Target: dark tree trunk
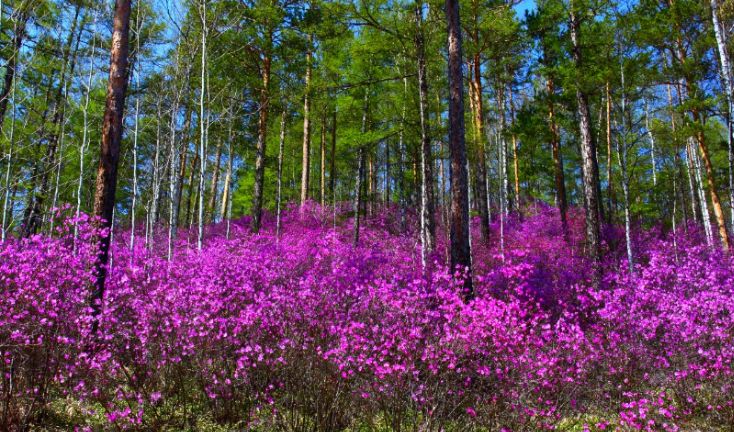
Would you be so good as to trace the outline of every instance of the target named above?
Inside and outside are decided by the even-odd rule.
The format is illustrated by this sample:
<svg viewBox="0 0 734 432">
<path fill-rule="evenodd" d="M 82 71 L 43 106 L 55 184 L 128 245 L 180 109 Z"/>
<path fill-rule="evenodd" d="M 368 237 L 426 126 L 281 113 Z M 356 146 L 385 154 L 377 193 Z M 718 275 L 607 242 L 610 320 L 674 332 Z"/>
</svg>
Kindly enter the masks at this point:
<svg viewBox="0 0 734 432">
<path fill-rule="evenodd" d="M 586 238 L 589 256 L 596 263 L 593 278 L 594 283 L 598 283 L 600 277 L 598 264 L 601 259 L 600 238 L 599 184 L 599 179 L 596 146 L 591 128 L 591 119 L 587 95 L 577 84 L 576 99 L 579 118 L 579 125 L 581 137 L 580 148 L 581 146 L 583 187 L 586 222 Z M 573 48 L 572 52 L 576 73 L 580 73 L 582 64 L 581 49 L 578 38 L 579 30 L 579 23 L 572 5 L 570 15 L 570 31 Z"/>
<path fill-rule="evenodd" d="M 568 235 L 567 214 L 567 201 L 565 185 L 565 180 L 563 164 L 563 159 L 560 150 L 560 138 L 555 118 L 555 112 L 553 99 L 555 92 L 554 84 L 552 78 L 548 78 L 547 82 L 548 100 L 548 109 L 549 111 L 548 118 L 551 136 L 552 155 L 554 164 L 554 171 L 556 194 L 557 203 L 559 210 L 564 237 L 566 239 Z"/>
<path fill-rule="evenodd" d="M 116 0 L 114 14 L 109 79 L 102 132 L 101 150 L 94 197 L 94 214 L 98 219 L 99 227 L 107 230 L 101 236 L 96 268 L 96 284 L 91 297 L 93 314 L 98 316 L 101 311 L 109 253 L 112 222 L 117 182 L 117 174 L 123 130 L 123 118 L 128 79 L 129 22 L 130 18 L 131 0 Z"/>
<path fill-rule="evenodd" d="M 448 70 L 449 92 L 449 144 L 451 163 L 451 204 L 450 233 L 451 267 L 452 271 L 466 272 L 464 278 L 463 294 L 467 300 L 473 298 L 470 238 L 468 188 L 467 157 L 465 139 L 462 60 L 463 59 L 459 7 L 459 0 L 446 0 L 446 13 L 448 32 Z"/>
<path fill-rule="evenodd" d="M 270 53 L 266 52 L 262 67 L 262 87 L 260 93 L 258 127 L 258 135 L 256 151 L 254 191 L 253 196 L 251 228 L 252 232 L 258 233 L 260 229 L 262 212 L 263 192 L 265 162 L 267 133 L 267 125 L 270 95 L 269 94 L 271 65 Z"/>
</svg>

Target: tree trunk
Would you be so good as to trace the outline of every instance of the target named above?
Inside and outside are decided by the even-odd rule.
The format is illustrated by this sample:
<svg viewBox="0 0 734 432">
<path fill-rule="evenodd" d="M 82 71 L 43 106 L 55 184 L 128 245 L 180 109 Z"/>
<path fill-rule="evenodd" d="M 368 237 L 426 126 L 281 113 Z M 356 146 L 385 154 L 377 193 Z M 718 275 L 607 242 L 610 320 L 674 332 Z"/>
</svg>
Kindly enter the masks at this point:
<svg viewBox="0 0 734 432">
<path fill-rule="evenodd" d="M 519 170 L 518 147 L 517 137 L 514 131 L 511 135 L 513 154 L 514 187 L 514 202 L 516 211 L 520 216 L 520 189 Z M 510 84 L 508 90 L 510 110 L 510 120 L 513 124 L 515 120 L 515 112 L 512 87 Z"/>
<path fill-rule="evenodd" d="M 629 180 L 627 166 L 627 160 L 628 150 L 626 138 L 627 128 L 627 118 L 625 84 L 625 77 L 624 72 L 623 63 L 620 59 L 621 85 L 622 90 L 621 101 L 621 115 L 622 127 L 617 142 L 617 155 L 622 177 L 623 200 L 625 223 L 625 239 L 629 274 L 634 273 L 634 261 L 631 237 L 630 202 L 629 191 Z M 632 123 L 630 118 L 630 125 Z"/>
<path fill-rule="evenodd" d="M 428 88 L 422 18 L 422 1 L 417 1 L 415 8 L 416 31 L 415 44 L 417 60 L 419 96 L 419 111 L 421 134 L 421 226 L 422 261 L 424 268 L 426 265 L 427 255 L 431 253 L 435 246 L 435 233 L 433 177 L 433 161 L 431 145 L 431 138 L 428 121 Z"/>
<path fill-rule="evenodd" d="M 715 181 L 713 166 L 710 158 L 703 131 L 699 129 L 696 132 L 696 139 L 706 173 L 707 184 L 718 229 L 722 247 L 725 251 L 729 251 L 729 238 L 725 219 Z M 699 124 L 700 117 L 697 109 L 693 108 L 691 112 L 694 123 Z"/>
<path fill-rule="evenodd" d="M 608 81 L 605 86 L 606 112 L 606 133 L 607 149 L 606 168 L 607 190 L 607 221 L 611 224 L 614 213 L 614 184 L 612 174 L 613 159 L 612 158 L 612 132 L 611 125 L 612 121 L 611 116 L 611 102 L 610 85 Z"/>
<path fill-rule="evenodd" d="M 286 126 L 286 109 L 284 108 L 281 114 L 279 145 L 277 167 L 277 185 L 276 208 L 276 238 L 280 238 L 281 224 L 281 212 L 282 190 L 282 176 L 283 160 Z"/>
<path fill-rule="evenodd" d="M 270 94 L 269 96 L 271 60 L 269 52 L 266 53 L 262 66 L 262 87 L 260 93 L 258 128 L 258 135 L 256 151 L 255 172 L 255 178 L 252 209 L 251 231 L 257 234 L 260 229 L 262 208 L 264 175 L 267 133 L 267 124 Z M 270 35 L 270 43 L 272 43 L 272 35 Z"/>
<path fill-rule="evenodd" d="M 652 170 L 653 186 L 657 186 L 657 169 L 655 153 L 655 140 L 654 135 L 651 129 L 649 118 L 649 109 L 647 100 L 646 98 L 644 102 L 645 108 L 645 125 L 650 143 L 651 160 Z"/>
<path fill-rule="evenodd" d="M 207 0 L 201 0 L 201 14 L 202 28 L 201 32 L 200 97 L 199 104 L 200 112 L 199 116 L 200 122 L 200 160 L 199 183 L 197 188 L 198 194 L 198 215 L 197 222 L 198 226 L 197 245 L 197 249 L 201 251 L 203 244 L 204 218 L 204 183 L 207 158 L 208 130 L 208 115 L 206 104 L 207 79 L 208 75 L 207 70 L 207 34 L 208 32 L 206 14 L 207 16 L 206 3 Z"/>
<path fill-rule="evenodd" d="M 208 203 L 207 204 L 207 213 L 206 222 L 210 223 L 216 220 L 216 200 L 217 202 L 219 180 L 221 164 L 222 146 L 221 138 L 217 144 L 215 159 L 215 164 L 212 173 L 212 178 L 210 186 Z"/>
<path fill-rule="evenodd" d="M 455 272 L 461 272 L 464 280 L 463 289 L 463 294 L 466 300 L 473 298 L 472 271 L 470 240 L 468 189 L 467 158 L 465 138 L 462 61 L 463 57 L 462 49 L 461 30 L 458 0 L 446 0 L 446 13 L 448 33 L 448 71 L 449 93 L 449 146 L 451 157 L 451 209 L 450 228 L 451 270 Z"/>
<path fill-rule="evenodd" d="M 123 117 L 128 78 L 129 29 L 131 0 L 116 0 L 114 14 L 109 79 L 102 132 L 101 150 L 94 199 L 94 214 L 97 218 L 98 227 L 108 231 L 101 234 L 99 250 L 96 265 L 96 283 L 91 298 L 93 314 L 97 316 L 101 311 L 108 260 L 117 182 L 117 173 L 123 129 Z M 98 323 L 95 319 L 94 328 L 96 329 Z"/>
<path fill-rule="evenodd" d="M 174 212 L 176 216 L 174 220 L 177 226 L 179 223 L 179 216 L 181 212 L 181 202 L 183 198 L 184 179 L 186 175 L 186 169 L 188 160 L 188 149 L 190 141 L 190 137 L 191 123 L 193 114 L 193 110 L 187 102 L 185 106 L 184 122 L 182 128 L 182 138 L 180 146 L 180 156 L 179 154 L 180 165 L 176 185 L 175 201 Z M 181 99 L 185 101 L 189 92 L 188 90 L 189 80 L 186 81 L 187 90 Z M 185 217 L 188 218 L 188 210 Z M 174 240 L 176 236 L 174 231 Z"/>
<path fill-rule="evenodd" d="M 727 106 L 726 119 L 727 123 L 728 165 L 729 196 L 731 215 L 731 223 L 734 227 L 734 122 L 734 114 L 732 113 L 734 106 L 734 76 L 728 51 L 728 35 L 727 30 L 720 21 L 719 16 L 719 7 L 718 0 L 710 0 L 712 12 L 712 19 L 720 62 L 721 74 L 726 96 Z"/>
<path fill-rule="evenodd" d="M 476 168 L 477 182 L 477 194 L 480 218 L 481 230 L 481 238 L 486 244 L 489 240 L 489 223 L 490 225 L 487 183 L 486 160 L 484 148 L 484 120 L 481 72 L 480 54 L 476 54 L 471 64 L 472 68 L 472 79 L 470 83 L 471 96 L 473 100 L 474 114 L 474 145 L 477 156 Z"/>
<path fill-rule="evenodd" d="M 325 197 L 326 187 L 325 183 L 326 147 L 327 125 L 327 115 L 325 108 L 322 114 L 321 125 L 320 157 L 320 180 L 319 184 L 320 198 L 320 205 L 323 207 L 325 204 Z"/>
<path fill-rule="evenodd" d="M 309 184 L 310 178 L 310 136 L 311 132 L 310 121 L 310 110 L 311 106 L 310 93 L 312 70 L 312 46 L 313 36 L 309 34 L 308 41 L 308 47 L 306 55 L 306 67 L 305 84 L 304 107 L 303 134 L 302 163 L 301 188 L 300 202 L 302 208 L 308 199 Z"/>
<path fill-rule="evenodd" d="M 336 104 L 332 113 L 331 138 L 331 148 L 329 176 L 329 195 L 334 201 L 333 205 L 336 205 L 335 192 L 336 170 L 335 168 L 336 164 L 336 150 L 337 128 L 337 109 Z"/>
<path fill-rule="evenodd" d="M 356 176 L 354 210 L 353 244 L 355 247 L 359 245 L 360 227 L 360 215 L 362 200 L 362 185 L 364 176 L 365 154 L 364 144 L 360 144 L 358 150 L 358 164 Z M 365 91 L 363 111 L 361 130 L 363 136 L 367 131 L 367 122 L 369 107 L 369 87 Z"/>
<path fill-rule="evenodd" d="M 568 240 L 567 207 L 567 199 L 566 194 L 563 161 L 562 155 L 560 149 L 560 138 L 555 118 L 554 100 L 555 90 L 552 78 L 548 78 L 547 82 L 548 100 L 548 119 L 551 136 L 552 155 L 554 164 L 556 199 L 559 210 L 564 237 Z"/>
<path fill-rule="evenodd" d="M 586 238 L 588 249 L 588 253 L 594 263 L 593 283 L 597 285 L 600 280 L 600 268 L 598 264 L 601 260 L 599 199 L 598 195 L 599 187 L 598 165 L 596 155 L 596 146 L 591 128 L 591 121 L 588 103 L 588 98 L 577 82 L 576 97 L 581 137 L 582 174 L 583 180 L 583 191 L 585 204 L 586 226 Z M 579 25 L 572 3 L 570 11 L 570 31 L 573 50 L 573 58 L 577 74 L 581 72 L 582 61 L 580 44 L 578 39 Z"/>
</svg>

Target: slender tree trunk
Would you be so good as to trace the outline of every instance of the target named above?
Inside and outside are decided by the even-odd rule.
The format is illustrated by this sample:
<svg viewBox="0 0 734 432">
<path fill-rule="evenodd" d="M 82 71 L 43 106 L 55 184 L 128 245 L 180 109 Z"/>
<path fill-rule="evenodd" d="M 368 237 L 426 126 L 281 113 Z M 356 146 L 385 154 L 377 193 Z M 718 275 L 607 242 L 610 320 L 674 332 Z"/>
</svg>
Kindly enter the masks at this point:
<svg viewBox="0 0 734 432">
<path fill-rule="evenodd" d="M 260 93 L 258 128 L 258 137 L 256 150 L 255 173 L 255 180 L 253 197 L 251 230 L 255 233 L 259 232 L 261 224 L 261 219 L 263 195 L 263 189 L 267 134 L 267 124 L 269 105 L 269 97 L 271 61 L 269 47 L 263 60 L 261 69 L 262 79 L 262 87 Z M 269 37 L 272 45 L 272 33 Z"/>
<path fill-rule="evenodd" d="M 332 113 L 331 136 L 331 148 L 329 176 L 329 194 L 333 199 L 335 196 L 336 168 L 336 151 L 337 129 L 337 109 L 336 104 Z M 334 200 L 334 205 L 336 205 L 336 201 Z"/>
<path fill-rule="evenodd" d="M 509 174 L 507 152 L 507 144 L 505 135 L 506 127 L 506 101 L 504 95 L 505 90 L 503 84 L 499 84 L 497 91 L 498 104 L 500 108 L 500 112 L 499 149 L 500 175 L 501 201 L 504 203 L 502 212 L 507 217 L 510 210 L 513 206 L 511 198 L 511 192 L 509 180 Z"/>
<path fill-rule="evenodd" d="M 414 42 L 416 50 L 418 75 L 419 99 L 419 113 L 421 133 L 421 225 L 422 265 L 426 267 L 427 255 L 431 253 L 435 246 L 435 232 L 433 180 L 433 161 L 431 145 L 431 138 L 428 121 L 428 88 L 422 18 L 422 1 L 417 1 L 415 7 L 416 33 Z"/>
<path fill-rule="evenodd" d="M 210 186 L 209 197 L 207 205 L 207 215 L 206 220 L 208 224 L 216 220 L 216 205 L 218 194 L 218 190 L 221 164 L 222 148 L 223 144 L 220 138 L 217 144 L 215 156 L 215 164 L 212 173 L 212 177 Z"/>
<path fill-rule="evenodd" d="M 697 188 L 697 194 L 700 211 L 708 246 L 713 246 L 714 242 L 713 237 L 713 231 L 711 225 L 711 220 L 706 197 L 703 187 L 703 176 L 701 168 L 701 162 L 696 149 L 695 138 L 691 137 L 689 140 L 689 144 L 690 148 L 689 153 L 691 156 L 694 169 L 695 181 Z"/>
<path fill-rule="evenodd" d="M 280 238 L 281 224 L 281 212 L 282 190 L 282 177 L 283 159 L 285 139 L 286 123 L 286 109 L 284 108 L 281 114 L 280 127 L 280 133 L 277 168 L 277 186 L 276 209 L 276 238 Z"/>
<path fill-rule="evenodd" d="M 627 159 L 628 151 L 626 138 L 627 128 L 627 123 L 626 118 L 627 114 L 626 103 L 625 79 L 623 63 L 620 59 L 621 85 L 622 92 L 621 103 L 621 113 L 622 127 L 617 140 L 617 155 L 622 177 L 623 200 L 625 219 L 625 234 L 628 269 L 630 274 L 634 273 L 634 260 L 631 237 L 630 201 L 629 194 L 629 181 L 627 167 Z"/>
<path fill-rule="evenodd" d="M 97 19 L 95 14 L 95 19 L 93 23 L 92 48 L 89 64 L 89 70 L 84 91 L 84 104 L 82 109 L 83 117 L 83 123 L 82 140 L 80 148 L 79 173 L 76 196 L 76 210 L 75 214 L 76 218 L 74 224 L 74 247 L 76 251 L 76 243 L 78 236 L 78 225 L 81 209 L 81 197 L 83 185 L 85 166 L 85 154 L 88 143 L 89 127 L 89 123 L 88 119 L 91 88 L 94 70 L 94 64 L 96 56 L 97 41 L 96 32 Z"/>
<path fill-rule="evenodd" d="M 407 187 L 405 179 L 405 158 L 406 150 L 404 140 L 405 124 L 407 107 L 408 85 L 407 77 L 403 77 L 403 102 L 398 140 L 398 174 L 399 200 L 400 226 L 401 233 L 405 231 L 407 226 L 406 215 L 407 200 L 408 196 L 406 192 Z"/>
<path fill-rule="evenodd" d="M 375 166 L 373 156 L 371 152 L 367 152 L 367 195 L 366 197 L 367 213 L 370 217 L 373 213 L 374 208 L 375 186 Z"/>
<path fill-rule="evenodd" d="M 223 206 L 222 213 L 226 219 L 226 239 L 230 239 L 230 233 L 232 214 L 232 203 L 233 187 L 232 183 L 233 175 L 233 163 L 234 159 L 233 144 L 234 140 L 231 136 L 228 145 L 228 160 L 226 184 L 227 192 L 226 199 L 223 199 Z"/>
<path fill-rule="evenodd" d="M 322 207 L 325 205 L 326 179 L 325 169 L 326 163 L 326 148 L 327 126 L 327 115 L 325 108 L 322 114 L 321 125 L 320 157 L 320 180 L 319 184 L 320 196 L 320 204 Z"/>
<path fill-rule="evenodd" d="M 696 130 L 696 139 L 706 173 L 706 178 L 715 218 L 717 223 L 722 248 L 727 252 L 729 249 L 729 238 L 725 219 L 715 181 L 713 167 L 709 154 L 708 147 L 706 144 L 703 130 Z M 699 124 L 699 116 L 698 112 L 695 108 L 691 110 L 694 123 Z"/>
<path fill-rule="evenodd" d="M 568 240 L 567 207 L 567 199 L 566 194 L 563 161 L 560 146 L 560 138 L 555 118 L 554 98 L 555 92 L 554 83 L 551 77 L 547 79 L 548 102 L 548 119 L 551 136 L 552 155 L 554 164 L 556 199 L 559 210 L 564 237 Z"/>
<path fill-rule="evenodd" d="M 390 149 L 390 141 L 385 141 L 385 174 L 384 197 L 384 202 L 388 207 L 392 199 L 391 195 L 392 167 Z"/>
<path fill-rule="evenodd" d="M 310 112 L 311 104 L 310 93 L 312 70 L 312 50 L 313 36 L 309 34 L 308 41 L 308 47 L 306 55 L 306 67 L 305 84 L 304 107 L 303 134 L 302 166 L 301 187 L 300 203 L 302 208 L 308 199 L 310 175 L 310 141 L 311 137 Z"/>
<path fill-rule="evenodd" d="M 446 13 L 448 33 L 448 70 L 449 92 L 449 147 L 451 155 L 451 215 L 450 228 L 451 270 L 463 273 L 463 294 L 466 300 L 473 299 L 472 269 L 470 239 L 467 158 L 465 139 L 463 81 L 462 62 L 463 56 L 462 49 L 461 30 L 458 0 L 446 0 Z"/>
<path fill-rule="evenodd" d="M 612 175 L 613 162 L 612 155 L 612 130 L 611 126 L 612 122 L 611 113 L 611 95 L 609 82 L 607 81 L 605 86 L 606 114 L 606 132 L 607 150 L 606 161 L 607 197 L 607 220 L 610 224 L 613 218 L 615 209 L 614 196 L 614 183 Z"/>
<path fill-rule="evenodd" d="M 360 231 L 360 216 L 362 197 L 362 180 L 364 176 L 364 167 L 365 153 L 364 149 L 361 145 L 358 150 L 358 164 L 356 176 L 354 210 L 353 242 L 353 246 L 356 247 L 359 245 Z"/>
<path fill-rule="evenodd" d="M 97 218 L 98 227 L 106 230 L 101 235 L 96 267 L 96 283 L 91 298 L 93 314 L 97 317 L 101 312 L 109 253 L 117 179 L 117 172 L 123 128 L 123 118 L 128 78 L 129 29 L 131 0 L 116 0 L 114 13 L 109 80 L 102 131 L 102 143 L 94 199 L 94 214 Z M 96 329 L 98 323 L 95 319 L 94 328 Z"/>
<path fill-rule="evenodd" d="M 734 102 L 734 75 L 728 50 L 728 33 L 726 28 L 722 24 L 719 17 L 719 7 L 718 0 L 710 0 L 713 25 L 716 38 L 721 70 L 721 75 L 725 90 L 727 106 L 726 120 L 727 124 L 728 164 L 729 200 L 730 208 L 731 224 L 734 228 L 734 122 L 733 114 Z"/>
<path fill-rule="evenodd" d="M 645 108 L 645 125 L 650 143 L 650 150 L 652 169 L 653 186 L 657 186 L 657 169 L 655 151 L 655 140 L 654 135 L 651 129 L 649 118 L 649 109 L 647 100 L 646 98 L 644 102 Z"/>
<path fill-rule="evenodd" d="M 520 214 L 520 189 L 518 147 L 517 135 L 513 132 L 511 136 L 513 152 L 514 189 L 514 199 L 515 209 L 519 216 Z M 515 112 L 513 96 L 512 86 L 508 84 L 508 90 L 510 110 L 510 120 L 513 124 L 515 121 Z"/>
<path fill-rule="evenodd" d="M 353 246 L 359 246 L 360 230 L 360 215 L 362 200 L 362 184 L 364 176 L 365 154 L 365 144 L 360 144 L 358 150 L 358 164 L 356 176 L 355 189 L 354 214 L 353 241 Z M 367 122 L 369 107 L 369 88 L 367 88 L 365 92 L 361 130 L 362 135 L 366 134 L 367 130 Z"/>
<path fill-rule="evenodd" d="M 137 199 L 138 195 L 138 177 L 137 173 L 138 159 L 139 116 L 141 95 L 136 93 L 135 102 L 134 125 L 133 148 L 133 160 L 132 164 L 133 172 L 133 180 L 132 195 L 130 213 L 130 240 L 129 247 L 132 252 L 131 257 L 134 257 L 135 232 Z M 136 11 L 135 29 L 136 39 L 136 45 L 133 58 L 134 60 L 131 69 L 131 73 L 134 77 L 135 81 L 135 93 L 139 92 L 140 86 L 140 67 L 136 72 L 136 66 L 140 66 L 140 39 L 139 35 L 140 31 L 140 6 Z"/>
<path fill-rule="evenodd" d="M 482 95 L 483 91 L 481 76 L 481 60 L 479 54 L 475 54 L 473 61 L 471 63 L 472 69 L 472 79 L 470 83 L 471 96 L 473 100 L 474 114 L 474 145 L 477 156 L 476 173 L 478 179 L 477 184 L 478 188 L 477 192 L 481 229 L 481 237 L 483 242 L 487 243 L 489 240 L 489 226 L 490 222 L 489 213 L 489 204 L 487 198 L 487 183 L 486 160 L 484 149 L 484 135 L 483 131 L 484 127 L 483 99 Z"/>
<path fill-rule="evenodd" d="M 180 146 L 180 157 L 179 155 L 180 164 L 176 187 L 176 200 L 174 212 L 177 216 L 175 220 L 178 226 L 181 210 L 181 204 L 184 193 L 184 180 L 186 177 L 186 168 L 188 164 L 188 158 L 189 146 L 191 138 L 191 126 L 193 114 L 193 110 L 186 100 L 189 93 L 188 88 L 189 83 L 187 80 L 187 89 L 182 98 L 185 104 L 184 122 L 182 128 L 182 138 Z M 188 219 L 189 215 L 187 210 L 184 222 L 184 226 L 188 224 Z M 190 179 L 188 184 L 190 185 Z"/>
<path fill-rule="evenodd" d="M 170 262 L 173 257 L 173 246 L 177 235 L 178 217 L 178 212 L 180 201 L 180 190 L 178 186 L 181 178 L 178 167 L 179 161 L 178 159 L 179 153 L 177 146 L 177 137 L 176 130 L 179 106 L 181 101 L 182 90 L 176 87 L 170 121 L 170 132 L 169 155 L 170 160 L 169 175 L 169 218 L 168 241 L 168 250 L 167 258 Z M 180 54 L 176 50 L 176 59 L 175 64 L 176 74 L 177 78 L 180 68 Z"/>
<path fill-rule="evenodd" d="M 187 182 L 188 186 L 186 208 L 186 217 L 184 226 L 191 228 L 194 221 L 195 203 L 197 198 L 197 194 L 194 181 L 197 170 L 197 166 L 199 165 L 199 159 L 198 146 L 194 146 L 194 156 L 191 160 L 191 164 Z"/>
<path fill-rule="evenodd" d="M 146 239 L 146 248 L 151 250 L 152 244 L 150 240 L 153 236 L 155 225 L 157 224 L 158 216 L 160 189 L 160 150 L 162 113 L 161 102 L 160 98 L 157 102 L 156 140 L 153 160 L 151 185 L 152 189 L 152 195 L 149 206 L 150 208 L 148 220 L 148 228 L 145 230 L 151 234 Z"/>
<path fill-rule="evenodd" d="M 208 35 L 207 14 L 207 0 L 201 0 L 201 19 L 202 23 L 201 38 L 201 52 L 200 97 L 199 104 L 200 112 L 199 116 L 200 122 L 200 160 L 198 192 L 198 217 L 197 222 L 198 226 L 197 245 L 197 249 L 201 250 L 203 245 L 204 225 L 204 186 L 207 156 L 208 132 L 208 113 L 206 103 L 208 85 L 207 82 L 208 74 L 207 65 L 207 39 Z"/>
<path fill-rule="evenodd" d="M 590 115 L 587 96 L 581 88 L 577 86 L 576 97 L 581 138 L 582 172 L 586 219 L 586 238 L 589 255 L 594 262 L 594 271 L 593 280 L 594 284 L 598 284 L 601 276 L 599 263 L 601 259 L 599 199 L 598 194 L 599 186 L 598 166 L 596 156 L 596 147 L 592 133 Z M 576 17 L 573 2 L 570 9 L 570 32 L 573 49 L 572 50 L 576 73 L 580 73 L 582 69 L 581 45 L 578 39 L 579 27 L 579 22 Z"/>
<path fill-rule="evenodd" d="M 227 205 L 230 198 L 231 192 L 230 184 L 232 176 L 232 166 L 230 163 L 233 156 L 231 149 L 234 138 L 234 106 L 230 106 L 230 116 L 228 129 L 227 146 L 228 146 L 227 153 L 227 168 L 223 188 L 220 210 L 219 212 L 222 219 L 227 219 Z"/>
</svg>

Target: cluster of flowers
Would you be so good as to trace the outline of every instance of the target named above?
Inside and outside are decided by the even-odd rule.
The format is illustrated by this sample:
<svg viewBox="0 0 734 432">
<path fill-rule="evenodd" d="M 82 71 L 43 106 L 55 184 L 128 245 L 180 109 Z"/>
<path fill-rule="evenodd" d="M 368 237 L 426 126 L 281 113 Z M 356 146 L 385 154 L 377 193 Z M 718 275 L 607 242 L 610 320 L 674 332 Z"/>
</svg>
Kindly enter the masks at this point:
<svg viewBox="0 0 734 432">
<path fill-rule="evenodd" d="M 358 424 L 398 429 L 410 425 L 439 430 L 470 423 L 493 430 L 553 429 L 570 421 L 586 430 L 680 430 L 702 421 L 710 427 L 734 423 L 734 260 L 705 246 L 693 226 L 674 233 L 639 229 L 634 235 L 636 266 L 632 275 L 626 270 L 622 233 L 610 227 L 605 234 L 604 280 L 593 287 L 589 264 L 583 257 L 583 217 L 573 212 L 565 237 L 555 210 L 539 204 L 529 208 L 523 219 L 506 220 L 501 249 L 497 224 L 488 243 L 473 238 L 476 300 L 464 303 L 456 280 L 445 267 L 445 235 L 441 233 L 429 267 L 423 270 L 414 228 L 402 229 L 398 210 L 386 210 L 365 223 L 359 248 L 351 246 L 351 225 L 315 205 L 284 213 L 282 234 L 276 238 L 273 219 L 267 218 L 261 235 L 249 234 L 247 220 L 233 221 L 228 239 L 223 224 L 210 227 L 203 251 L 197 251 L 183 233 L 169 262 L 164 232 L 156 243 L 139 240 L 131 251 L 125 235 L 116 235 L 103 309 L 96 332 L 88 296 L 94 279 L 94 232 L 86 216 L 59 224 L 54 235 L 6 241 L 0 248 L 0 429 L 11 430 L 55 418 L 53 401 L 67 401 L 66 421 L 83 426 L 99 420 L 120 428 L 154 430 L 165 426 L 190 427 L 205 417 L 218 424 L 296 430 L 340 430 Z"/>
</svg>

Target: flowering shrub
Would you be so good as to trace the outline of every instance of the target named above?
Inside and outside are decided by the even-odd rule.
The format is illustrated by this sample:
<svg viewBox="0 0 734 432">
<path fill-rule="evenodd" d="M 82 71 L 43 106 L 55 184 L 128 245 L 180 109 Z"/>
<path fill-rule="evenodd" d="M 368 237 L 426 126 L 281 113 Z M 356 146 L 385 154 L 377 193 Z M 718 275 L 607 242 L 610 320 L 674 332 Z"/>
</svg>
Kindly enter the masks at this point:
<svg viewBox="0 0 734 432">
<path fill-rule="evenodd" d="M 640 231 L 635 235 L 636 267 L 629 275 L 616 230 L 607 230 L 605 277 L 601 287 L 590 286 L 589 265 L 583 257 L 583 217 L 572 211 L 565 241 L 555 210 L 537 204 L 523 218 L 507 221 L 503 251 L 499 246 L 499 226 L 493 226 L 490 244 L 481 244 L 475 220 L 474 252 L 476 299 L 464 304 L 455 279 L 446 271 L 443 232 L 429 268 L 422 270 L 414 231 L 401 232 L 398 212 L 391 209 L 366 221 L 358 249 L 351 246 L 351 226 L 343 208 L 337 213 L 315 206 L 283 214 L 283 233 L 276 238 L 274 218 L 266 217 L 261 235 L 250 234 L 247 219 L 232 222 L 230 240 L 223 224 L 209 227 L 203 251 L 194 250 L 191 233 L 182 232 L 169 263 L 164 231 L 149 249 L 141 239 L 131 251 L 125 234 L 114 236 L 112 262 L 98 331 L 93 334 L 88 295 L 94 277 L 94 232 L 85 218 L 63 222 L 53 235 L 8 241 L 0 246 L 0 430 L 24 430 L 32 425 L 59 424 L 70 428 L 150 430 L 200 428 L 202 420 L 225 427 L 333 431 L 359 426 L 367 429 L 415 427 L 437 431 L 468 423 L 491 430 L 549 430 L 572 422 L 580 430 L 682 430 L 701 423 L 709 429 L 734 423 L 734 268 L 731 256 L 706 248 L 695 230 L 664 234 L 659 230 Z M 61 399 L 66 407 L 61 414 L 55 407 Z M 79 227 L 80 238 L 74 242 L 74 227 Z"/>
</svg>

